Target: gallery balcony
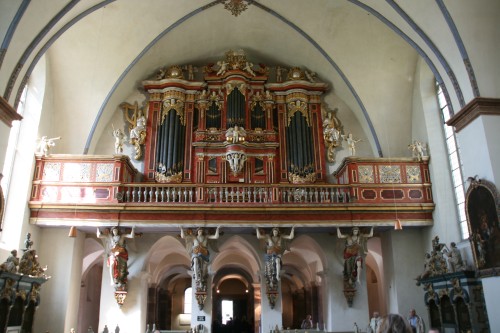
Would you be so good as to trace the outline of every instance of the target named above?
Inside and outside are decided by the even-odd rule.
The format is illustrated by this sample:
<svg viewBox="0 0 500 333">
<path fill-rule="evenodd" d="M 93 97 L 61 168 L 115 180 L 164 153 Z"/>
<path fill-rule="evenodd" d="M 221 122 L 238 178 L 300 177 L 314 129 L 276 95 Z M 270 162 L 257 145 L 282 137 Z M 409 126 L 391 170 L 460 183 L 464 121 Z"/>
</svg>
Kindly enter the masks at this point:
<svg viewBox="0 0 500 333">
<path fill-rule="evenodd" d="M 397 218 L 406 226 L 423 226 L 432 224 L 432 212 L 434 208 L 427 160 L 419 161 L 409 158 L 390 159 L 349 157 L 344 160 L 332 177 L 334 183 L 307 183 L 293 184 L 289 183 L 259 184 L 241 183 L 209 184 L 140 182 L 140 175 L 126 156 L 53 155 L 47 156 L 37 155 L 32 190 L 29 203 L 32 223 L 43 225 L 73 225 L 77 220 L 92 225 L 107 221 L 126 223 L 138 223 L 144 225 L 199 223 L 211 224 L 238 223 L 243 226 L 259 224 L 286 224 L 324 226 L 339 225 L 365 225 L 392 226 Z"/>
</svg>

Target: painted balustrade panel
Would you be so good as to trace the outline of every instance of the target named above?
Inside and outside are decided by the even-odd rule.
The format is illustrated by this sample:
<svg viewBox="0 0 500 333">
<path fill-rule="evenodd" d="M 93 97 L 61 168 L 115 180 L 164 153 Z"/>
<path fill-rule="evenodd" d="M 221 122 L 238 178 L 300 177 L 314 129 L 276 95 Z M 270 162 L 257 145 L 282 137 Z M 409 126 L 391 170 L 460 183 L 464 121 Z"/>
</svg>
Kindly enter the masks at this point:
<svg viewBox="0 0 500 333">
<path fill-rule="evenodd" d="M 346 158 L 336 173 L 336 184 L 316 183 L 293 184 L 287 183 L 264 184 L 246 183 L 211 184 L 136 182 L 138 172 L 133 167 L 127 157 L 54 156 L 37 156 L 31 199 L 30 202 L 57 203 L 117 204 L 128 203 L 139 204 L 143 203 L 163 205 L 193 204 L 228 205 L 335 205 L 358 204 L 379 205 L 401 203 L 432 203 L 432 194 L 427 161 L 416 161 L 409 159 L 390 160 L 386 159 Z"/>
</svg>

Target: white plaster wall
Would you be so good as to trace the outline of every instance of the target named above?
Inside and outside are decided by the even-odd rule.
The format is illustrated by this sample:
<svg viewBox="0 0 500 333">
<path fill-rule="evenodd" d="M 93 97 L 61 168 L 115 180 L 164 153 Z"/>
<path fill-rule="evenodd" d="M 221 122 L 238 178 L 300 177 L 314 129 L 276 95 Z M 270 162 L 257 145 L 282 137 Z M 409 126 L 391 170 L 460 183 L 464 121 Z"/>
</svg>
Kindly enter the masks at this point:
<svg viewBox="0 0 500 333">
<path fill-rule="evenodd" d="M 478 176 L 478 178 L 485 179 L 498 184 L 498 180 L 500 180 L 500 144 L 500 133 L 498 130 L 500 127 L 500 116 L 480 116 L 470 123 L 458 133 L 461 157 L 463 162 L 464 178 Z"/>
<path fill-rule="evenodd" d="M 39 261 L 42 266 L 48 265 L 46 274 L 52 277 L 47 282 L 42 285 L 40 294 L 41 302 L 38 308 L 35 316 L 34 329 L 34 333 L 63 331 L 68 333 L 71 327 L 77 327 L 78 303 L 80 294 L 82 261 L 84 239 L 85 235 L 79 232 L 76 238 L 72 238 L 68 237 L 69 228 L 44 228 L 39 231 L 37 237 L 32 237 L 34 244 L 33 246 L 39 256 Z"/>
<path fill-rule="evenodd" d="M 486 115 L 482 117 L 484 124 L 484 133 L 486 134 L 487 144 L 487 149 L 489 153 L 489 164 L 491 167 L 491 177 L 490 181 L 494 182 L 497 186 L 497 190 L 500 185 L 500 123 L 500 116 Z"/>
<path fill-rule="evenodd" d="M 485 301 L 488 313 L 488 318 L 491 332 L 500 332 L 500 317 L 498 314 L 498 295 L 500 295 L 500 277 L 496 276 L 482 279 L 483 289 L 485 297 Z"/>
<path fill-rule="evenodd" d="M 401 231 L 395 231 L 385 232 L 382 236 L 382 248 L 384 260 L 384 274 L 386 278 L 385 283 L 387 287 L 388 313 L 398 313 L 406 317 L 413 307 L 424 319 L 428 323 L 428 315 L 423 300 L 424 290 L 420 287 L 416 286 L 414 278 L 421 274 L 423 270 L 423 261 L 425 249 L 422 245 L 422 231 L 418 229 L 405 228 Z"/>
</svg>

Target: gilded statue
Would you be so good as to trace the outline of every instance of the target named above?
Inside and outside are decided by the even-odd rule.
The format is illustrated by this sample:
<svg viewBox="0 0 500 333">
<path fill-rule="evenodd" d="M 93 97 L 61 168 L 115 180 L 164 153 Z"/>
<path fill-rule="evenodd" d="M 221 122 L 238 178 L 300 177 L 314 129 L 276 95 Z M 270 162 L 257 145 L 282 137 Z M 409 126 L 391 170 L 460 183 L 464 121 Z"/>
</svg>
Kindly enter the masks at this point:
<svg viewBox="0 0 500 333">
<path fill-rule="evenodd" d="M 146 118 L 143 112 L 139 107 L 137 102 L 134 103 L 134 105 L 124 102 L 120 106 L 124 112 L 126 120 L 129 124 L 129 129 L 130 133 L 129 138 L 129 143 L 133 145 L 135 150 L 135 154 L 134 159 L 138 160 L 142 158 L 143 154 L 141 145 L 144 145 L 146 138 Z"/>
<path fill-rule="evenodd" d="M 325 141 L 325 145 L 327 150 L 327 158 L 328 162 L 333 163 L 335 162 L 335 149 L 340 146 L 342 140 L 341 133 L 341 128 L 340 121 L 335 117 L 335 113 L 339 110 L 337 108 L 332 111 L 326 112 L 326 117 L 323 122 L 323 136 Z"/>
</svg>

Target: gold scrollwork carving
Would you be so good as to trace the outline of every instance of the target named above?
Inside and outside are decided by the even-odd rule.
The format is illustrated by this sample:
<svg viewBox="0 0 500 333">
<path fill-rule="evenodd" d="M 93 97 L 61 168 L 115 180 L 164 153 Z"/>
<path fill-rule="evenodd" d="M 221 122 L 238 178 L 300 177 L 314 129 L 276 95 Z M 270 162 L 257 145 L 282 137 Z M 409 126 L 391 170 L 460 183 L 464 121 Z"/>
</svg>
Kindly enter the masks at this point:
<svg viewBox="0 0 500 333">
<path fill-rule="evenodd" d="M 161 123 L 163 124 L 165 118 L 170 110 L 175 110 L 180 119 L 181 124 L 185 126 L 184 109 L 184 102 L 181 100 L 177 100 L 173 98 L 172 98 L 168 100 L 164 100 L 163 104 L 163 108 L 161 116 Z"/>
<path fill-rule="evenodd" d="M 292 118 L 296 112 L 301 112 L 304 117 L 305 117 L 307 125 L 310 126 L 309 118 L 309 114 L 308 110 L 307 103 L 298 99 L 296 100 L 288 103 L 287 106 L 287 126 L 289 126 Z"/>
<path fill-rule="evenodd" d="M 234 89 L 238 89 L 243 95 L 245 95 L 247 87 L 247 84 L 243 82 L 234 80 L 232 80 L 226 83 L 226 94 L 229 95 Z"/>
<path fill-rule="evenodd" d="M 134 159 L 139 160 L 142 156 L 142 149 L 141 145 L 145 144 L 146 136 L 146 118 L 142 109 L 139 108 L 137 101 L 133 105 L 129 103 L 125 102 L 120 104 L 120 108 L 124 111 L 125 118 L 129 124 L 129 129 L 130 133 L 129 138 L 129 143 L 134 146 L 135 154 Z"/>
<path fill-rule="evenodd" d="M 167 175 L 159 172 L 155 172 L 155 181 L 159 183 L 181 183 L 182 181 L 182 171 L 179 171 L 178 173 L 171 175 Z"/>
<path fill-rule="evenodd" d="M 259 90 L 253 95 L 251 97 L 250 109 L 253 111 L 257 104 L 258 105 L 260 105 L 264 110 L 264 105 L 263 100 L 264 102 L 264 97 Z"/>
</svg>

